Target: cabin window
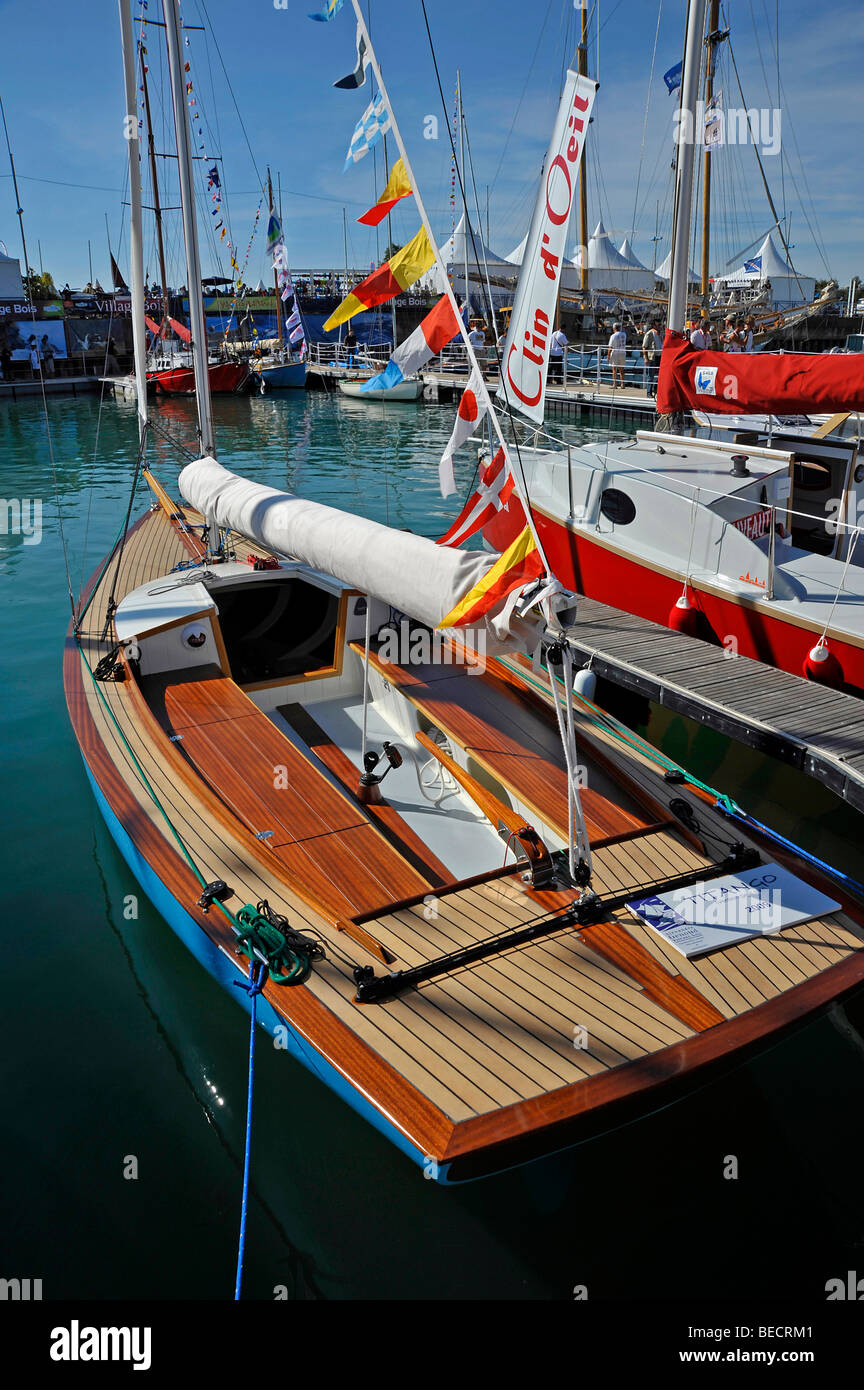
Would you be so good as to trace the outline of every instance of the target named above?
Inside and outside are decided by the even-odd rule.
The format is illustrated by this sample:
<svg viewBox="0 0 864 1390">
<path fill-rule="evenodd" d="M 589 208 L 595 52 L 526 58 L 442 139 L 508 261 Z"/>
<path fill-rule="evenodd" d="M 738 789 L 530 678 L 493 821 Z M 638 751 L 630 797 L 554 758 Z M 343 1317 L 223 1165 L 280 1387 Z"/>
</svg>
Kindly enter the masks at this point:
<svg viewBox="0 0 864 1390">
<path fill-rule="evenodd" d="M 609 488 L 603 490 L 600 497 L 600 510 L 603 516 L 615 524 L 620 525 L 630 524 L 635 519 L 636 511 L 635 505 L 631 497 L 619 489 Z"/>
<path fill-rule="evenodd" d="M 287 680 L 333 668 L 337 665 L 337 639 L 339 627 L 339 600 L 337 596 L 298 578 L 274 578 L 214 587 L 212 592 L 218 607 L 219 623 L 233 678 L 240 684 Z"/>
</svg>

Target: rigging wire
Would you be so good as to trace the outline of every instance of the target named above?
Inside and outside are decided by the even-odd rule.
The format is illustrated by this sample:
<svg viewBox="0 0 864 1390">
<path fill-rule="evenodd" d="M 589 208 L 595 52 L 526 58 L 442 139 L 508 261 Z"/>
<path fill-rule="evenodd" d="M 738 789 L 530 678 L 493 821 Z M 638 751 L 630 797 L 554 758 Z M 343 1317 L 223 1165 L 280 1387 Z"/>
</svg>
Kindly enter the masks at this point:
<svg viewBox="0 0 864 1390">
<path fill-rule="evenodd" d="M 516 105 L 508 132 L 504 142 L 498 165 L 492 180 L 490 187 L 495 188 L 519 114 L 534 68 L 540 47 L 552 9 L 554 0 L 549 0 L 547 7 L 546 14 L 541 27 L 519 99 Z"/>
<path fill-rule="evenodd" d="M 643 123 L 640 153 L 634 197 L 633 216 L 631 224 L 631 239 L 635 239 L 636 217 L 643 162 L 644 162 L 647 132 L 647 127 L 653 87 L 656 57 L 663 4 L 663 0 L 659 0 L 657 18 L 648 84 L 648 90 Z"/>
</svg>

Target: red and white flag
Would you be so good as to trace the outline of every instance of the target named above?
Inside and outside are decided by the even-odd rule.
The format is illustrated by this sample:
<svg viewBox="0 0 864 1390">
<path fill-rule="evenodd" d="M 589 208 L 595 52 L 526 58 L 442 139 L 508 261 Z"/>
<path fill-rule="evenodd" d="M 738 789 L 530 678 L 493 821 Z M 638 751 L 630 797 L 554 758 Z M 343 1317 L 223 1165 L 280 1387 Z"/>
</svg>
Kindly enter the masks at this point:
<svg viewBox="0 0 864 1390">
<path fill-rule="evenodd" d="M 479 368 L 475 367 L 460 401 L 452 434 L 441 460 L 439 468 L 439 478 L 442 497 L 446 497 L 456 492 L 456 487 L 453 468 L 453 454 L 474 432 L 486 411 L 486 405 L 483 399 L 483 383 Z"/>
<path fill-rule="evenodd" d="M 502 509 L 507 506 L 513 493 L 515 484 L 504 449 L 502 446 L 482 473 L 477 489 L 471 494 L 458 517 L 446 533 L 436 543 L 440 545 L 458 546 L 463 541 L 480 530 Z"/>
</svg>

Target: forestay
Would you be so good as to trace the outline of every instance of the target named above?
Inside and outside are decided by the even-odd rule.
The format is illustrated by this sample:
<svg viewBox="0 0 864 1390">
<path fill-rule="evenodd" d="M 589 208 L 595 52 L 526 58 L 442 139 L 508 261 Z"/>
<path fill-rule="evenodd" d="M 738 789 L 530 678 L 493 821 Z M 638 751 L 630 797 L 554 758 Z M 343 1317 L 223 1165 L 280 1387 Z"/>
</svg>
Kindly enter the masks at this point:
<svg viewBox="0 0 864 1390">
<path fill-rule="evenodd" d="M 539 424 L 543 421 L 545 390 L 551 340 L 576 179 L 597 87 L 596 81 L 568 70 L 528 237 L 502 361 L 502 382 L 496 396 Z"/>
</svg>

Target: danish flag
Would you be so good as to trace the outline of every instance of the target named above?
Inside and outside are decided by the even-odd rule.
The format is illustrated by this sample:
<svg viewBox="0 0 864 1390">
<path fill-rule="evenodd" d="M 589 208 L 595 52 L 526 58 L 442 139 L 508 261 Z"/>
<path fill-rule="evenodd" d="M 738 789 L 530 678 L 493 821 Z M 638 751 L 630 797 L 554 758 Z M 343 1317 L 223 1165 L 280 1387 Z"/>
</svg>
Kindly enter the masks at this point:
<svg viewBox="0 0 864 1390">
<path fill-rule="evenodd" d="M 477 489 L 469 497 L 459 516 L 447 532 L 438 540 L 437 544 L 456 546 L 481 529 L 500 511 L 507 506 L 514 491 L 514 480 L 507 461 L 505 451 L 502 445 L 482 474 Z"/>
</svg>

